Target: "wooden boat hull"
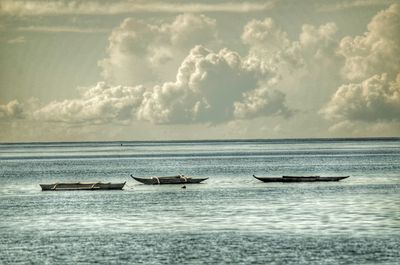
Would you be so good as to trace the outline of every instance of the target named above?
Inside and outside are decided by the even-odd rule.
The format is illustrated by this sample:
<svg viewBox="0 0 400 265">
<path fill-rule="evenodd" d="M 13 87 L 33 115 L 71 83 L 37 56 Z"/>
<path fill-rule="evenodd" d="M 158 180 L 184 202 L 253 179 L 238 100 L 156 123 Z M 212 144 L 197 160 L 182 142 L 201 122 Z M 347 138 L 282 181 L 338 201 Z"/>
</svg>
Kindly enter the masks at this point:
<svg viewBox="0 0 400 265">
<path fill-rule="evenodd" d="M 64 191 L 71 190 L 122 190 L 126 182 L 122 183 L 109 183 L 93 182 L 85 183 L 80 182 L 76 183 L 64 183 L 42 184 L 38 184 L 42 187 L 42 191 L 61 191 L 66 190 Z"/>
<path fill-rule="evenodd" d="M 253 176 L 253 177 L 261 181 L 266 182 L 318 182 L 339 181 L 347 178 L 350 176 L 329 176 L 325 177 L 317 176 L 292 176 L 272 177 L 258 177 L 254 175 Z"/>
<path fill-rule="evenodd" d="M 137 181 L 147 185 L 151 185 L 172 184 L 197 184 L 209 178 L 195 178 L 180 176 L 159 177 L 143 178 L 135 177 L 131 175 L 131 177 Z"/>
</svg>

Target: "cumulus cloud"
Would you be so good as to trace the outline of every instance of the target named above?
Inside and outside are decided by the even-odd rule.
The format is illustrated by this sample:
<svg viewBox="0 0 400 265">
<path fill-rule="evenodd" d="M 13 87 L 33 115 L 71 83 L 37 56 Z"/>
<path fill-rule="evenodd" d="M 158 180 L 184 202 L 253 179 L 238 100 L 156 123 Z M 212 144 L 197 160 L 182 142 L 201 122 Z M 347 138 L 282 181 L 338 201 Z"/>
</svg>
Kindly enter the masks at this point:
<svg viewBox="0 0 400 265">
<path fill-rule="evenodd" d="M 284 117 L 288 117 L 292 115 L 292 111 L 287 108 L 285 104 L 285 94 L 275 89 L 269 89 L 267 86 L 262 88 L 253 90 L 249 92 L 244 94 L 244 100 L 241 102 L 234 102 L 234 116 L 239 119 L 246 119 L 258 117 L 263 116 L 281 115 Z"/>
<path fill-rule="evenodd" d="M 0 120 L 13 119 L 20 119 L 24 117 L 24 105 L 17 100 L 13 100 L 6 104 L 2 105 L 0 105 Z"/>
<path fill-rule="evenodd" d="M 361 36 L 351 37 L 349 36 L 342 39 L 338 53 L 342 55 L 345 59 L 345 65 L 342 71 L 343 75 L 348 79 L 354 81 L 359 81 L 370 77 L 376 74 L 385 73 L 389 74 L 389 78 L 394 78 L 399 71 L 400 67 L 400 4 L 393 4 L 387 9 L 378 13 L 371 21 L 368 25 L 368 31 Z"/>
<path fill-rule="evenodd" d="M 77 124 L 83 123 L 88 124 L 117 123 L 128 123 L 135 115 L 135 111 L 142 101 L 142 96 L 145 88 L 141 86 L 132 87 L 120 86 L 110 86 L 102 81 L 95 86 L 83 92 L 82 96 L 77 99 L 58 101 L 54 101 L 36 110 L 32 114 L 34 119 L 50 122 L 59 122 Z"/>
<path fill-rule="evenodd" d="M 249 47 L 249 52 L 246 59 L 248 63 L 266 73 L 272 73 L 274 77 L 267 82 L 274 81 L 273 87 L 280 91 L 286 95 L 287 104 L 293 108 L 300 109 L 318 109 L 329 99 L 330 95 L 337 86 L 340 79 L 338 70 L 341 66 L 343 60 L 335 53 L 338 46 L 338 41 L 336 36 L 337 28 L 335 24 L 331 22 L 317 26 L 306 24 L 303 25 L 299 34 L 298 39 L 291 40 L 286 32 L 271 18 L 267 18 L 263 20 L 253 20 L 246 24 L 241 37 L 244 44 Z"/>
<path fill-rule="evenodd" d="M 286 104 L 286 95 L 292 88 L 284 91 L 282 83 L 292 75 L 287 75 L 287 68 L 302 68 L 312 59 L 308 57 L 320 58 L 330 55 L 333 45 L 333 36 L 336 31 L 335 24 L 329 23 L 318 27 L 304 25 L 298 41 L 290 41 L 287 34 L 270 18 L 262 20 L 252 20 L 245 26 L 241 37 L 244 44 L 248 45 L 249 51 L 245 57 L 236 52 L 225 48 L 215 52 L 196 43 L 217 41 L 216 21 L 203 15 L 184 14 L 178 16 L 170 23 L 149 24 L 132 18 L 126 19 L 110 35 L 109 57 L 101 62 L 107 82 L 103 82 L 83 92 L 80 98 L 49 103 L 33 112 L 33 117 L 38 120 L 71 123 L 92 123 L 99 124 L 109 122 L 129 123 L 133 120 L 148 121 L 155 124 L 222 123 L 235 120 L 272 116 L 290 117 L 294 112 Z M 154 78 L 172 59 L 176 63 L 184 56 L 177 68 L 176 78 L 172 81 Z M 113 85 L 115 83 L 143 85 Z M 151 80 L 158 85 L 151 84 L 147 81 Z M 184 55 L 185 50 L 189 50 L 189 54 Z"/>
<path fill-rule="evenodd" d="M 253 20 L 246 24 L 241 38 L 244 44 L 249 45 L 249 60 L 255 61 L 259 60 L 263 68 L 281 75 L 286 75 L 291 71 L 297 70 L 302 68 L 305 69 L 324 61 L 336 61 L 335 50 L 338 44 L 335 35 L 337 31 L 336 25 L 332 22 L 321 25 L 317 27 L 313 25 L 304 24 L 301 29 L 298 40 L 291 41 L 287 33 L 280 28 L 270 17 L 263 20 Z"/>
<path fill-rule="evenodd" d="M 326 118 L 341 122 L 346 121 L 361 121 L 370 122 L 395 121 L 400 122 L 400 72 L 395 81 L 390 81 L 387 74 L 376 75 L 360 83 L 353 83 L 341 86 L 334 95 L 329 103 L 321 112 Z"/>
<path fill-rule="evenodd" d="M 282 31 L 272 18 L 267 18 L 263 21 L 257 20 L 253 20 L 249 22 L 245 25 L 244 30 L 241 37 L 244 43 L 250 45 L 253 49 L 260 48 L 268 51 L 273 52 L 286 49 L 290 44 L 288 37 L 286 32 Z"/>
<path fill-rule="evenodd" d="M 223 122 L 238 118 L 243 118 L 253 116 L 277 114 L 286 112 L 287 108 L 284 104 L 284 95 L 273 90 L 269 91 L 268 88 L 259 88 L 260 70 L 249 67 L 237 53 L 227 49 L 223 49 L 215 53 L 201 46 L 196 46 L 184 60 L 178 71 L 176 82 L 168 82 L 156 87 L 151 91 L 145 93 L 143 102 L 138 112 L 138 118 L 160 124 L 171 123 L 208 122 L 215 123 Z M 249 91 L 260 89 L 260 95 L 264 97 L 261 101 Z"/>
<path fill-rule="evenodd" d="M 244 44 L 250 48 L 247 56 L 241 56 L 236 52 L 225 48 L 214 52 L 197 43 L 206 43 L 217 42 L 216 21 L 203 15 L 184 14 L 176 17 L 172 22 L 151 24 L 132 18 L 125 19 L 112 33 L 109 39 L 108 57 L 100 62 L 106 82 L 100 83 L 96 86 L 83 92 L 80 98 L 49 103 L 33 112 L 33 117 L 38 120 L 69 123 L 90 123 L 99 124 L 110 122 L 129 123 L 133 120 L 148 121 L 155 124 L 222 123 L 235 120 L 272 116 L 290 117 L 294 112 L 286 104 L 286 95 L 300 90 L 304 87 L 284 88 L 292 76 L 289 72 L 310 69 L 312 60 L 321 60 L 332 55 L 336 27 L 332 22 L 319 26 L 304 25 L 297 41 L 290 41 L 287 34 L 271 19 L 253 20 L 246 24 L 241 37 Z M 161 73 L 168 68 L 169 73 L 173 73 L 176 65 L 177 71 L 175 81 L 170 81 L 170 75 L 161 78 Z M 301 82 L 297 79 L 291 82 L 298 87 Z"/>
<path fill-rule="evenodd" d="M 134 121 L 147 121 L 154 124 L 223 123 L 231 120 L 253 118 L 262 116 L 279 115 L 286 117 L 291 113 L 285 105 L 285 95 L 273 88 L 273 82 L 262 82 L 262 80 L 272 78 L 248 63 L 236 52 L 226 49 L 214 52 L 202 46 L 195 46 L 184 60 L 178 70 L 175 81 L 162 83 L 146 89 L 142 86 L 110 86 L 103 82 L 98 83 L 95 87 L 84 90 L 80 98 L 61 101 L 54 101 L 38 108 L 33 113 L 33 118 L 42 121 L 78 124 L 130 123 Z"/>
<path fill-rule="evenodd" d="M 344 57 L 345 63 L 342 69 L 342 73 L 344 77 L 353 82 L 340 85 L 337 90 L 327 104 L 321 109 L 320 113 L 327 119 L 333 122 L 332 130 L 337 131 L 353 130 L 355 132 L 360 131 L 359 128 L 367 126 L 374 126 L 377 128 L 399 128 L 400 116 L 400 28 L 400 5 L 394 4 L 387 9 L 380 12 L 374 17 L 368 25 L 368 31 L 360 36 L 342 38 L 338 53 Z"/>
<path fill-rule="evenodd" d="M 310 57 L 310 59 L 315 60 L 326 58 L 333 59 L 335 56 L 335 51 L 337 47 L 337 41 L 335 35 L 338 30 L 336 24 L 332 22 L 328 22 L 328 23 L 321 25 L 318 27 L 312 26 L 314 25 L 305 24 L 302 26 L 302 30 L 299 37 L 299 41 L 302 48 L 303 53 L 310 56 L 304 56 L 306 57 Z"/>
<path fill-rule="evenodd" d="M 318 102 L 324 102 L 337 86 L 339 70 L 342 66 L 346 68 L 361 48 L 358 44 L 363 43 L 371 49 L 372 56 L 381 58 L 383 51 L 374 49 L 373 40 L 379 45 L 385 44 L 392 53 L 397 52 L 392 42 L 399 36 L 393 34 L 396 28 L 395 18 L 398 6 L 394 5 L 373 18 L 366 34 L 351 39 L 347 37 L 339 43 L 336 38 L 337 26 L 333 23 L 328 23 L 318 26 L 304 24 L 297 40 L 290 40 L 287 34 L 270 17 L 263 20 L 252 20 L 245 25 L 241 37 L 243 43 L 249 47 L 247 56 L 242 56 L 236 52 L 225 48 L 215 52 L 197 43 L 217 41 L 216 21 L 203 15 L 184 14 L 178 16 L 170 23 L 151 24 L 131 18 L 124 20 L 121 25 L 112 32 L 108 51 L 109 57 L 101 62 L 106 79 L 111 85 L 101 82 L 96 86 L 83 92 L 80 98 L 76 99 L 51 102 L 32 113 L 34 118 L 47 121 L 73 123 L 88 122 L 98 124 L 109 122 L 129 123 L 134 120 L 147 121 L 156 124 L 221 123 L 237 120 L 273 116 L 289 117 L 294 114 L 293 105 L 287 106 L 287 98 L 304 105 L 305 98 L 310 98 L 310 103 L 320 108 L 319 103 L 311 102 L 321 95 L 325 96 Z M 393 81 L 392 74 L 388 71 L 372 77 L 363 82 L 341 85 L 337 91 L 320 113 L 327 119 L 339 122 L 355 120 L 366 121 L 394 121 L 398 115 L 399 96 L 398 81 Z M 171 68 L 171 60 L 178 70 L 174 80 L 158 77 L 163 68 Z M 367 60 L 365 64 L 374 66 L 379 60 L 357 56 Z M 394 64 L 386 69 L 396 71 Z M 125 86 L 117 86 L 112 83 L 130 84 Z M 376 34 L 379 34 L 380 41 L 376 41 Z M 321 83 L 328 87 L 321 87 Z"/>
<path fill-rule="evenodd" d="M 179 67 L 175 81 L 169 82 L 163 82 L 144 92 L 142 102 L 137 110 L 137 119 L 159 124 L 190 123 L 219 123 L 237 119 L 250 119 L 263 116 L 279 115 L 283 117 L 289 117 L 294 113 L 286 105 L 286 95 L 279 89 L 282 79 L 288 78 L 288 69 L 304 68 L 305 65 L 313 60 L 322 60 L 332 55 L 337 44 L 333 37 L 337 30 L 335 24 L 329 23 L 316 27 L 309 25 L 303 27 L 298 41 L 290 41 L 287 34 L 272 19 L 268 18 L 264 20 L 252 20 L 244 28 L 242 39 L 243 43 L 249 46 L 249 54 L 244 57 L 233 51 L 226 49 L 222 49 L 218 52 L 214 52 L 200 45 L 195 46 L 184 59 Z M 129 19 L 124 21 L 111 37 L 111 53 L 127 52 L 121 57 L 131 59 L 139 56 L 143 57 L 139 68 L 149 73 L 150 68 L 155 71 L 157 66 L 156 62 L 167 60 L 178 53 L 173 47 L 189 47 L 201 41 L 204 38 L 196 39 L 191 36 L 209 36 L 205 39 L 215 39 L 215 25 L 215 21 L 204 16 L 180 15 L 171 24 L 151 25 Z M 119 56 L 110 56 L 108 63 Z M 150 62 L 146 67 L 143 62 L 150 58 Z"/>
<path fill-rule="evenodd" d="M 201 44 L 206 44 L 217 40 L 216 21 L 203 15 L 183 14 L 178 16 L 170 23 L 149 24 L 133 18 L 127 18 L 114 30 L 109 38 L 108 57 L 98 63 L 103 68 L 103 75 L 106 80 L 113 84 L 136 85 L 156 81 L 166 81 L 171 74 L 179 67 L 179 63 L 184 59 L 190 49 L 196 45 Z"/>
<path fill-rule="evenodd" d="M 161 26 L 164 33 L 169 35 L 169 40 L 171 45 L 180 47 L 191 48 L 196 45 L 208 42 L 217 38 L 216 20 L 203 15 L 195 15 L 187 13 L 182 15 L 177 16 L 175 20 L 170 24 L 164 24 Z"/>
<path fill-rule="evenodd" d="M 243 43 L 249 47 L 248 60 L 251 64 L 255 65 L 265 72 L 274 72 L 277 74 L 282 73 L 282 70 L 286 68 L 286 64 L 295 64 L 300 59 L 296 57 L 298 53 L 296 48 L 288 38 L 287 33 L 282 30 L 270 17 L 263 20 L 252 20 L 245 25 L 241 38 Z"/>
<path fill-rule="evenodd" d="M 303 135 L 326 136 L 329 125 L 336 135 L 362 134 L 362 128 L 368 126 L 381 134 L 385 131 L 398 132 L 400 127 L 399 113 L 400 53 L 400 4 L 394 4 L 374 16 L 368 25 L 366 32 L 359 36 L 348 36 L 340 40 L 337 35 L 338 29 L 335 23 L 325 21 L 322 25 L 298 24 L 298 35 L 290 34 L 271 18 L 253 19 L 243 26 L 242 34 L 237 36 L 241 43 L 225 43 L 221 37 L 232 37 L 233 32 L 223 32 L 224 24 L 217 25 L 218 14 L 211 18 L 200 13 L 222 10 L 226 12 L 238 12 L 246 3 L 188 4 L 116 2 L 112 3 L 93 1 L 84 2 L 70 1 L 3 1 L 0 8 L 0 15 L 41 15 L 96 14 L 105 15 L 135 12 L 190 12 L 173 17 L 169 15 L 155 18 L 127 18 L 111 32 L 106 58 L 99 62 L 105 81 L 81 91 L 81 95 L 75 99 L 59 100 L 33 107 L 26 102 L 13 101 L 0 106 L 0 118 L 3 123 L 15 119 L 29 118 L 35 121 L 58 122 L 66 128 L 79 128 L 82 124 L 97 128 L 105 128 L 111 123 L 115 123 L 134 126 L 138 124 L 156 128 L 153 124 L 164 124 L 163 128 L 200 128 L 207 124 L 213 124 L 212 129 L 224 127 L 228 132 L 245 124 L 249 125 L 243 135 L 250 135 L 251 126 L 255 121 L 267 130 L 274 130 L 276 138 L 285 132 L 289 137 L 293 128 L 301 128 Z M 20 27 L 18 31 L 63 32 L 99 32 L 105 29 L 62 27 L 42 27 L 28 26 Z M 361 0 L 350 3 L 328 4 L 337 9 L 379 4 L 376 0 Z M 253 4 L 248 9 L 257 8 L 265 4 Z M 10 41 L 16 43 L 25 41 L 20 38 Z M 295 119 L 285 119 L 295 115 Z"/>
<path fill-rule="evenodd" d="M 242 39 L 243 43 L 249 46 L 249 53 L 246 59 L 248 64 L 270 73 L 274 78 L 268 79 L 268 83 L 275 82 L 271 86 L 276 88 L 276 92 L 268 91 L 268 98 L 263 93 L 263 89 L 256 89 L 246 93 L 247 97 L 252 99 L 252 103 L 242 107 L 240 102 L 235 105 L 236 116 L 242 116 L 241 111 L 246 109 L 247 117 L 252 117 L 253 108 L 260 109 L 257 104 L 266 100 L 270 97 L 280 98 L 280 93 L 285 93 L 285 101 L 292 109 L 288 111 L 280 110 L 289 115 L 293 112 L 293 108 L 303 111 L 319 112 L 322 117 L 331 122 L 333 130 L 352 130 L 357 131 L 351 124 L 361 125 L 367 123 L 376 128 L 399 128 L 392 124 L 399 123 L 400 109 L 398 76 L 400 69 L 400 9 L 398 4 L 394 4 L 387 9 L 378 13 L 369 23 L 367 32 L 361 36 L 349 37 L 338 40 L 336 34 L 338 30 L 336 25 L 330 22 L 319 26 L 304 24 L 301 28 L 298 40 L 290 40 L 287 33 L 280 28 L 272 19 L 252 20 L 244 28 Z M 346 84 L 349 79 L 352 83 Z M 308 117 L 319 118 L 310 115 Z M 387 122 L 387 126 L 382 125 Z M 269 104 L 270 109 L 273 105 Z"/>
</svg>

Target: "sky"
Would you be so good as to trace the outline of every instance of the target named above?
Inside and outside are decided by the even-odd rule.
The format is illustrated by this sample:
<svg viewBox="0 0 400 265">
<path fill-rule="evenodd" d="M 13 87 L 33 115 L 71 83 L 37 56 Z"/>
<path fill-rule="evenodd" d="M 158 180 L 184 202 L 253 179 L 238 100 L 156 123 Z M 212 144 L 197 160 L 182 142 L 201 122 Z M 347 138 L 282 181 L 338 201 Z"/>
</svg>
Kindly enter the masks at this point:
<svg viewBox="0 0 400 265">
<path fill-rule="evenodd" d="M 245 139 L 359 137 L 400 137 L 400 0 L 302 1 L 287 0 L 243 1 L 206 0 L 202 1 L 160 1 L 144 0 L 132 1 L 0 0 L 0 142 L 87 141 Z"/>
</svg>

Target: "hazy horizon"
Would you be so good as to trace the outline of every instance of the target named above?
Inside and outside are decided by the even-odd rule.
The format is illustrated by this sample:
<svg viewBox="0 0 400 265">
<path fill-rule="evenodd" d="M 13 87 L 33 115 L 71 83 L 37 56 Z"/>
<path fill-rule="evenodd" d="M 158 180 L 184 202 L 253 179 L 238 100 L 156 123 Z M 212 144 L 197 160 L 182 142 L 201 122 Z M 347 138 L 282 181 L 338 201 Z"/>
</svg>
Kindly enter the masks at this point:
<svg viewBox="0 0 400 265">
<path fill-rule="evenodd" d="M 338 137 L 334 138 L 238 138 L 232 139 L 228 138 L 222 139 L 198 139 L 186 140 L 182 139 L 168 140 L 145 140 L 147 139 L 139 140 L 98 140 L 76 141 L 49 141 L 11 142 L 0 142 L 0 144 L 5 145 L 22 144 L 58 144 L 91 143 L 116 143 L 120 144 L 129 143 L 186 143 L 219 142 L 223 143 L 224 142 L 277 142 L 284 141 L 289 143 L 299 141 L 311 142 L 318 141 L 334 142 L 351 141 L 385 141 L 400 140 L 400 137 Z"/>
</svg>

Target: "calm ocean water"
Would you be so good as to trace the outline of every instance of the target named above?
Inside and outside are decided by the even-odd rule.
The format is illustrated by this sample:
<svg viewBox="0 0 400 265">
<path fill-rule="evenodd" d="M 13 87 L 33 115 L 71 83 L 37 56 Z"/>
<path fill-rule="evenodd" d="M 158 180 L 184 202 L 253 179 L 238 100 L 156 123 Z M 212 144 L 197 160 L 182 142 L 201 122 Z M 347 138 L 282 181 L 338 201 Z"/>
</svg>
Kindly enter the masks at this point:
<svg viewBox="0 0 400 265">
<path fill-rule="evenodd" d="M 117 142 L 51 143 L 0 144 L 0 264 L 233 264 L 399 264 L 400 256 L 400 138 L 389 139 L 305 140 L 163 142 Z M 38 183 L 62 182 L 79 181 L 127 182 L 123 191 L 78 191 L 42 192 Z M 263 183 L 253 178 L 252 174 L 263 176 L 279 176 L 286 174 L 352 175 L 349 179 L 335 183 Z M 130 174 L 144 176 L 184 174 L 189 176 L 210 177 L 204 184 L 189 185 L 183 190 L 180 185 L 150 186 L 139 184 L 130 178 Z"/>
</svg>

